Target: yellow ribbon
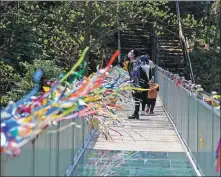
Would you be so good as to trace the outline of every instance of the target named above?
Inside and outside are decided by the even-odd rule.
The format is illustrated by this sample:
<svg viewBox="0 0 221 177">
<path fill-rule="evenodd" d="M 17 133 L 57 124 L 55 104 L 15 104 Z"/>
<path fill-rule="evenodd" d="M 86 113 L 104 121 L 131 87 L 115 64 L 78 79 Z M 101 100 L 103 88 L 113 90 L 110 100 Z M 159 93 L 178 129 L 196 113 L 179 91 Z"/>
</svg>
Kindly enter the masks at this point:
<svg viewBox="0 0 221 177">
<path fill-rule="evenodd" d="M 139 88 L 133 87 L 122 87 L 124 88 L 120 88 L 120 90 L 132 90 L 145 91 L 150 91 L 150 89 Z"/>
</svg>

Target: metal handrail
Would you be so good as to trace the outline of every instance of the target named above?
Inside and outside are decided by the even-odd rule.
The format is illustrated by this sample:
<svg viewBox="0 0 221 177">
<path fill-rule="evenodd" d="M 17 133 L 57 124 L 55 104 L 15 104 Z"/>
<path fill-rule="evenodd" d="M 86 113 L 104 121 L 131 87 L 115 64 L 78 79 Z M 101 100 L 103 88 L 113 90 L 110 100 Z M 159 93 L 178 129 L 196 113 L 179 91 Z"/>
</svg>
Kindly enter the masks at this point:
<svg viewBox="0 0 221 177">
<path fill-rule="evenodd" d="M 215 97 L 217 94 L 215 91 L 211 92 L 211 94 L 206 92 L 201 86 L 194 83 L 190 80 L 186 80 L 185 77 L 181 77 L 177 74 L 172 73 L 156 65 L 157 70 L 159 71 L 165 76 L 169 79 L 175 81 L 177 85 L 178 85 L 186 89 L 186 90 L 191 92 L 197 98 L 201 100 L 207 104 L 209 104 L 208 102 L 209 100 L 213 102 L 215 104 L 209 103 L 212 105 L 210 106 L 218 105 L 214 107 L 221 109 L 220 108 L 220 103 L 219 101 L 214 99 L 214 95 Z"/>
<path fill-rule="evenodd" d="M 78 128 L 73 126 L 66 130 L 60 132 L 58 131 L 52 134 L 43 134 L 37 138 L 35 142 L 31 142 L 27 144 L 23 147 L 23 152 L 19 157 L 15 158 L 10 158 L 5 154 L 1 154 L 1 176 L 70 176 L 77 162 L 78 161 L 96 130 L 90 124 L 86 119 L 77 119 L 75 120 L 67 120 L 64 122 L 59 122 L 57 127 L 54 128 L 54 130 L 58 130 L 61 125 L 64 126 L 68 125 L 72 122 L 75 122 L 82 127 Z"/>
<path fill-rule="evenodd" d="M 217 152 L 219 152 L 220 140 L 220 112 L 215 106 L 211 106 L 201 98 L 198 96 L 198 92 L 203 92 L 201 87 L 190 83 L 183 78 L 177 75 L 173 75 L 169 72 L 157 66 L 156 67 L 156 80 L 160 87 L 159 93 L 159 97 L 162 102 L 170 121 L 173 125 L 178 136 L 182 144 L 194 170 L 196 174 L 193 174 L 193 176 L 219 176 L 219 164 L 218 159 Z M 179 83 L 176 81 L 180 81 Z"/>
</svg>

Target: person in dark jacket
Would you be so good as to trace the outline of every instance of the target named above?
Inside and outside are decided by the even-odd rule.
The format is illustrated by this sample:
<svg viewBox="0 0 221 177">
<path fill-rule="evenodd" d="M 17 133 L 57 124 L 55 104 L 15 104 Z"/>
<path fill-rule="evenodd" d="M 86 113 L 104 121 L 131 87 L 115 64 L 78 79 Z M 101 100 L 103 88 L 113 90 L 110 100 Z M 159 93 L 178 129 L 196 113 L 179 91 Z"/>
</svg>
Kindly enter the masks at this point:
<svg viewBox="0 0 221 177">
<path fill-rule="evenodd" d="M 150 57 L 149 54 L 146 54 L 147 59 L 146 57 L 147 61 L 147 63 L 149 63 L 151 69 L 152 77 L 154 77 L 154 73 L 155 65 L 151 59 L 150 61 Z M 150 79 L 152 79 L 151 77 Z"/>
<path fill-rule="evenodd" d="M 140 63 L 139 56 L 138 58 L 139 54 L 137 50 L 132 50 L 128 53 L 128 57 L 130 58 L 128 65 L 128 70 L 131 81 L 133 76 L 132 75 L 136 66 Z"/>
<path fill-rule="evenodd" d="M 151 67 L 149 63 L 149 61 L 145 55 L 143 56 L 141 56 L 141 62 L 143 63 L 141 67 L 142 71 L 145 71 L 140 73 L 142 73 L 141 77 L 140 75 L 140 80 L 143 82 L 142 87 L 143 88 L 148 89 L 149 87 L 149 81 L 151 80 L 152 76 L 152 72 Z M 148 98 L 147 100 L 148 91 L 142 91 L 142 110 L 141 115 L 146 115 L 145 108 Z"/>
<path fill-rule="evenodd" d="M 144 66 L 146 62 L 143 60 L 145 60 L 144 57 L 138 57 L 138 52 L 136 51 L 131 51 L 131 57 L 130 55 L 131 61 L 130 59 L 128 70 L 130 77 L 131 81 L 135 87 L 142 88 L 147 88 L 149 79 L 148 77 L 147 70 L 146 66 Z M 133 115 L 128 117 L 130 119 L 139 119 L 139 115 L 140 103 L 146 103 L 147 96 L 143 94 L 147 94 L 147 92 L 137 91 L 136 90 L 133 94 L 133 95 L 135 102 L 135 110 Z M 145 110 L 145 105 L 144 108 Z"/>
</svg>

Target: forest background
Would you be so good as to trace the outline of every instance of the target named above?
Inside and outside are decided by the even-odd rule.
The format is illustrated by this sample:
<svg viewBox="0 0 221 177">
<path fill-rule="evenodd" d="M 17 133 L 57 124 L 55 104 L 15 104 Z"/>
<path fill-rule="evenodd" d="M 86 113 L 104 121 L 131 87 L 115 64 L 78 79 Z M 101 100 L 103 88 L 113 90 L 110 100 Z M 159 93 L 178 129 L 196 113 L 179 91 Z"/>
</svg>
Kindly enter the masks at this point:
<svg viewBox="0 0 221 177">
<path fill-rule="evenodd" d="M 86 75 L 94 71 L 96 66 L 100 64 L 102 56 L 105 52 L 110 53 L 117 49 L 117 40 L 116 35 L 118 30 L 126 29 L 128 24 L 138 20 L 146 23 L 154 21 L 160 34 L 165 25 L 177 25 L 177 17 L 174 8 L 175 2 L 157 1 L 130 1 L 132 2 L 124 1 L 117 2 L 111 1 L 99 1 L 95 2 L 91 1 L 43 2 L 4 2 L 0 1 L 0 70 L 1 106 L 6 105 L 9 100 L 18 100 L 29 90 L 34 86 L 32 75 L 36 69 L 43 68 L 45 73 L 45 79 L 57 78 L 60 73 L 68 71 L 79 57 L 82 50 L 85 46 L 90 46 L 90 51 L 87 58 L 88 66 L 85 73 Z M 220 66 L 218 65 L 220 58 L 219 47 L 220 41 L 220 1 L 209 2 L 205 1 L 180 1 L 181 22 L 183 27 L 191 29 L 190 48 L 192 48 L 190 55 L 194 73 L 197 75 L 197 84 L 201 84 L 204 89 L 209 92 L 213 90 L 220 92 Z M 205 44 L 209 44 L 209 49 L 204 48 Z M 157 22 L 165 22 L 164 25 Z"/>
</svg>

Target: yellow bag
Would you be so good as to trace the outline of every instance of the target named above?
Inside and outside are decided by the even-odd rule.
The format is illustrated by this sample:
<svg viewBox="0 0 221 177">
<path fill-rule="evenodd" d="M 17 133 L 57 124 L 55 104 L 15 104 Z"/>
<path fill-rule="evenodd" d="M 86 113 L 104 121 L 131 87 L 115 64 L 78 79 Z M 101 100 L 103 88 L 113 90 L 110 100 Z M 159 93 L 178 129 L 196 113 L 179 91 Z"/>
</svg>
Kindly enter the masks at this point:
<svg viewBox="0 0 221 177">
<path fill-rule="evenodd" d="M 123 70 L 124 69 L 126 71 L 128 71 L 128 67 L 129 61 L 125 61 L 124 64 Z"/>
</svg>

